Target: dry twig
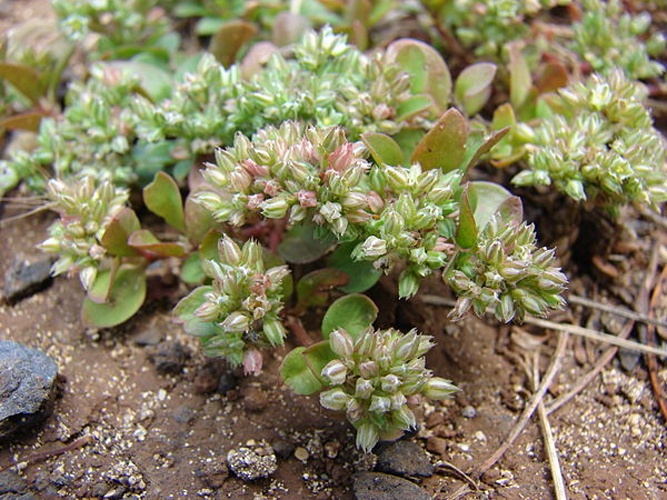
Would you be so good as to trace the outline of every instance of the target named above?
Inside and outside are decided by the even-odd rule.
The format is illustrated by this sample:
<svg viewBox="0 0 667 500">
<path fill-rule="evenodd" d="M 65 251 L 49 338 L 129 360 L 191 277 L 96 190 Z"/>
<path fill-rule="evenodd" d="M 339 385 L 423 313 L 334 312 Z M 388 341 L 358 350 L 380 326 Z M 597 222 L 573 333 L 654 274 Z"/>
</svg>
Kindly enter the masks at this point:
<svg viewBox="0 0 667 500">
<path fill-rule="evenodd" d="M 557 500 L 567 500 L 567 494 L 565 484 L 562 473 L 557 449 L 543 400 L 540 400 L 537 407 L 539 419 L 551 472 L 554 488 L 555 495 Z M 532 378 L 534 391 L 538 387 L 540 378 L 539 369 L 539 349 L 535 351 L 533 363 L 533 371 Z"/>
</svg>

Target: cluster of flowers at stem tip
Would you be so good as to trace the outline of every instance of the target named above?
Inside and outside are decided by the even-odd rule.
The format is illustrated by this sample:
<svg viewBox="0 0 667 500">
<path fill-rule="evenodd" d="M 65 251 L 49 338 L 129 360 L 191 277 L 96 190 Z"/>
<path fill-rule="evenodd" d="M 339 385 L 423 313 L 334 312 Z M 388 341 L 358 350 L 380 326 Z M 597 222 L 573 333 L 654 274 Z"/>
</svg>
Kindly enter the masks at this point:
<svg viewBox="0 0 667 500">
<path fill-rule="evenodd" d="M 620 205 L 628 203 L 646 204 L 654 207 L 667 200 L 667 172 L 665 168 L 665 147 L 661 133 L 652 126 L 652 118 L 644 103 L 646 89 L 641 83 L 627 79 L 620 70 L 615 70 L 606 77 L 594 73 L 586 82 L 579 82 L 558 91 L 561 101 L 558 108 L 561 113 L 544 120 L 534 129 L 527 160 L 528 168 L 515 176 L 512 182 L 518 185 L 550 185 L 578 201 L 589 200 L 613 211 Z"/>
<path fill-rule="evenodd" d="M 436 13 L 438 20 L 444 23 L 453 33 L 461 44 L 465 47 L 474 49 L 475 55 L 496 58 L 501 57 L 503 48 L 511 41 L 521 39 L 527 36 L 530 29 L 529 19 L 556 6 L 570 4 L 571 0 L 455 0 L 448 2 L 444 2 Z"/>
<path fill-rule="evenodd" d="M 137 96 L 132 105 L 138 118 L 138 134 L 148 142 L 174 137 L 193 153 L 209 153 L 219 146 L 230 143 L 236 131 L 249 135 L 268 125 L 276 125 L 287 120 L 301 120 L 321 126 L 341 125 L 353 137 L 358 137 L 365 131 L 375 131 L 394 134 L 406 125 L 415 126 L 424 116 L 401 117 L 398 110 L 401 104 L 411 96 L 409 77 L 396 63 L 389 60 L 384 51 L 367 54 L 347 43 L 344 35 L 334 34 L 327 25 L 318 32 L 309 31 L 294 46 L 290 57 L 276 47 L 263 68 L 249 74 L 248 65 L 236 65 L 226 68 L 210 54 L 204 55 L 195 71 L 184 76 L 182 82 L 177 83 L 170 98 L 156 104 Z"/>
<path fill-rule="evenodd" d="M 57 275 L 67 272 L 71 274 L 78 273 L 81 282 L 86 291 L 91 288 L 97 276 L 98 271 L 106 256 L 106 251 L 102 244 L 102 238 L 109 223 L 116 214 L 126 206 L 129 194 L 127 189 L 117 187 L 110 180 L 98 182 L 93 176 L 86 176 L 79 180 L 66 183 L 60 180 L 52 179 L 47 184 L 48 195 L 53 204 L 53 208 L 61 217 L 48 228 L 50 237 L 39 245 L 40 250 L 60 255 L 52 268 L 52 274 Z"/>
<path fill-rule="evenodd" d="M 408 404 L 422 396 L 437 400 L 448 398 L 458 390 L 450 381 L 435 376 L 426 368 L 424 355 L 434 346 L 430 336 L 418 334 L 414 329 L 406 334 L 394 329 L 376 330 L 370 327 L 354 339 L 342 328 L 331 332 L 329 344 L 336 357 L 323 367 L 320 376 L 328 389 L 320 393 L 320 403 L 325 408 L 338 411 L 345 411 L 347 417 L 357 430 L 356 445 L 365 451 L 369 452 L 380 439 L 396 439 L 402 432 L 416 427 L 416 419 Z"/>
<path fill-rule="evenodd" d="M 159 5 L 164 2 L 157 0 L 52 0 L 52 6 L 58 17 L 60 29 L 67 38 L 74 42 L 78 42 L 93 34 L 97 36 L 97 50 L 100 54 L 107 50 L 127 45 L 136 46 L 141 44 L 145 45 L 156 41 L 170 31 L 170 23 L 164 11 Z"/>
<path fill-rule="evenodd" d="M 439 169 L 423 171 L 417 163 L 410 167 L 377 165 L 366 159 L 368 152 L 362 142 L 348 142 L 340 126 L 323 129 L 287 121 L 278 128 L 269 127 L 258 132 L 251 140 L 239 133 L 232 147 L 216 152 L 216 164 L 208 164 L 202 175 L 211 188 L 194 194 L 194 200 L 202 205 L 218 221 L 238 226 L 255 221 L 259 218 L 278 219 L 286 218 L 290 225 L 312 221 L 326 233 L 332 233 L 341 241 L 359 241 L 352 254 L 354 259 L 371 261 L 376 268 L 388 272 L 399 262 L 406 264 L 399 278 L 399 295 L 409 297 L 416 293 L 420 280 L 449 263 L 455 252 L 455 245 L 451 242 L 454 232 L 461 172 L 444 173 Z"/>
<path fill-rule="evenodd" d="M 634 15 L 626 11 L 621 0 L 582 0 L 582 19 L 573 25 L 573 39 L 568 47 L 591 66 L 594 71 L 603 74 L 607 74 L 617 68 L 621 68 L 629 79 L 642 79 L 660 76 L 665 70 L 661 63 L 651 59 L 651 56 L 658 57 L 664 53 L 666 45 L 665 37 L 661 32 L 649 33 L 652 22 L 651 13 L 645 12 Z"/>
<path fill-rule="evenodd" d="M 211 285 L 200 287 L 181 301 L 182 305 L 194 301 L 196 324 L 184 325 L 193 334 L 199 336 L 203 350 L 207 355 L 226 358 L 233 366 L 242 363 L 246 373 L 258 374 L 261 369 L 262 359 L 259 349 L 283 345 L 286 334 L 279 315 L 283 307 L 283 280 L 291 273 L 285 264 L 265 269 L 262 246 L 254 240 L 248 240 L 241 248 L 226 234 L 218 242 L 218 259 L 203 260 L 202 267 L 206 275 L 213 280 Z M 180 316 L 180 306 L 176 306 L 175 315 Z"/>
<path fill-rule="evenodd" d="M 456 305 L 450 314 L 455 318 L 461 318 L 471 307 L 479 317 L 491 310 L 499 320 L 507 322 L 513 319 L 522 321 L 526 313 L 543 317 L 549 309 L 561 309 L 566 303 L 561 295 L 567 284 L 566 276 L 554 264 L 554 249 L 536 248 L 534 227 L 523 222 L 506 223 L 501 216 L 495 215 L 481 231 L 474 251 L 461 253 L 453 270 L 443 275 L 445 282 L 454 290 L 458 297 Z"/>
<path fill-rule="evenodd" d="M 132 89 L 136 87 L 138 79 L 113 66 L 98 64 L 91 66 L 88 82 L 74 82 L 69 86 L 66 109 L 61 117 L 46 117 L 41 120 L 37 147 L 32 151 L 17 150 L 9 160 L 1 165 L 0 188 L 10 188 L 21 179 L 27 179 L 29 185 L 36 189 L 44 189 L 42 170 L 46 167 L 53 171 L 55 176 L 64 179 L 87 176 L 93 176 L 101 180 L 111 178 L 115 184 L 127 185 L 136 180 L 138 163 L 132 155 L 136 135 L 131 124 L 130 102 Z"/>
</svg>

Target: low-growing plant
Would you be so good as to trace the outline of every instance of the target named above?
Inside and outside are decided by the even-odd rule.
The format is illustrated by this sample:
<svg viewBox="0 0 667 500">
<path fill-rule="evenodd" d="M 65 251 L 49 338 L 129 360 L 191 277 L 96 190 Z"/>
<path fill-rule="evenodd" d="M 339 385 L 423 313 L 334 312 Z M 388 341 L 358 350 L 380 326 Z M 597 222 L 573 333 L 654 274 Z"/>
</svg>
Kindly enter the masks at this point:
<svg viewBox="0 0 667 500">
<path fill-rule="evenodd" d="M 497 183 L 474 180 L 470 170 L 484 159 L 501 168 L 517 162 L 522 168 L 512 181 L 518 185 L 550 185 L 573 199 L 613 211 L 628 202 L 656 206 L 665 201 L 665 147 L 644 104 L 645 88 L 634 79 L 660 74 L 648 57 L 661 42 L 657 36 L 628 59 L 614 59 L 616 49 L 588 25 L 602 25 L 601 11 L 622 29 L 627 43 L 647 35 L 646 19 L 620 16 L 615 2 L 422 2 L 432 16 L 476 54 L 486 54 L 507 67 L 480 60 L 464 68 L 453 78 L 445 61 L 431 45 L 406 38 L 366 53 L 328 26 L 318 31 L 306 30 L 326 18 L 364 44 L 394 2 L 349 2 L 349 7 L 363 13 L 361 26 L 333 4 L 290 2 L 291 12 L 280 11 L 280 3 L 196 2 L 55 2 L 63 28 L 74 42 L 95 35 L 86 53 L 93 63 L 85 80 L 70 85 L 62 113 L 42 120 L 35 150 L 16 153 L 1 166 L 0 186 L 9 189 L 22 179 L 36 189 L 45 188 L 58 217 L 40 248 L 57 255 L 53 274 L 78 275 L 86 292 L 81 315 L 87 324 L 98 329 L 121 324 L 137 313 L 146 298 L 148 276 L 162 260 L 192 289 L 176 306 L 173 313 L 209 356 L 221 357 L 252 375 L 261 372 L 265 351 L 283 347 L 293 333 L 298 345 L 285 356 L 279 372 L 288 386 L 301 395 L 318 395 L 323 408 L 343 412 L 357 431 L 357 446 L 369 452 L 380 439 L 394 439 L 418 424 L 411 408 L 423 397 L 439 400 L 452 396 L 457 387 L 426 369 L 425 354 L 436 344 L 433 336 L 374 326 L 378 308 L 365 294 L 385 273 L 396 280 L 399 298 L 414 297 L 426 277 L 437 276 L 458 298 L 450 319 L 490 313 L 503 323 L 563 308 L 566 280 L 552 250 L 538 245 L 534 226 L 525 222 L 521 200 Z M 526 21 L 562 4 L 583 8 L 580 30 L 554 36 L 558 46 L 548 56 L 540 40 L 530 43 Z M 198 19 L 197 31 L 212 35 L 210 53 L 184 54 L 165 12 Z M 169 228 L 159 233 L 147 228 L 129 203 L 131 188 L 143 186 L 143 204 Z M 562 55 L 567 51 L 576 60 L 576 76 L 587 63 L 600 72 L 570 83 Z M 320 339 L 304 338 L 302 320 L 322 313 Z M 271 28 L 274 43 L 262 42 L 243 52 L 255 35 L 265 36 Z M 495 97 L 493 84 L 497 74 L 507 82 Z M 284 13 L 300 23 L 288 33 Z M 219 41 L 233 32 L 237 42 L 225 47 Z M 613 60 L 615 68 L 596 66 L 598 58 Z M 509 102 L 493 108 L 507 90 Z M 576 52 L 586 43 L 586 54 Z"/>
</svg>

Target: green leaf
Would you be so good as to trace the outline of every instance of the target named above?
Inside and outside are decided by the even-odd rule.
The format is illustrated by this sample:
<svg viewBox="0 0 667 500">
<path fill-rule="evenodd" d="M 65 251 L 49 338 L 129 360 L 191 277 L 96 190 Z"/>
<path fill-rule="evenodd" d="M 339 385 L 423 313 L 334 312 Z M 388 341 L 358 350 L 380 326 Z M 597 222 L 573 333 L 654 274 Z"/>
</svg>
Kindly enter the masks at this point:
<svg viewBox="0 0 667 500">
<path fill-rule="evenodd" d="M 195 315 L 195 311 L 202 305 L 205 300 L 205 294 L 213 290 L 212 286 L 200 286 L 194 290 L 188 295 L 179 301 L 172 313 L 183 325 L 185 332 L 194 336 L 205 337 L 214 335 L 222 330 L 216 323 L 203 321 Z"/>
<path fill-rule="evenodd" d="M 138 78 L 141 88 L 146 92 L 147 96 L 155 102 L 158 102 L 170 96 L 173 85 L 173 80 L 169 73 L 155 65 L 139 61 L 114 61 L 106 64 L 112 67 L 128 73 Z"/>
<path fill-rule="evenodd" d="M 204 6 L 200 3 L 195 1 L 180 1 L 175 6 L 173 12 L 174 16 L 179 17 L 202 17 L 206 14 L 206 10 Z"/>
<path fill-rule="evenodd" d="M 339 328 L 344 328 L 351 337 L 355 339 L 373 323 L 377 317 L 378 309 L 374 302 L 366 296 L 361 294 L 350 294 L 337 299 L 328 309 L 324 316 L 322 323 L 322 334 L 325 339 L 329 339 L 330 333 Z"/>
<path fill-rule="evenodd" d="M 148 229 L 141 229 L 132 233 L 128 239 L 128 244 L 133 248 L 137 250 L 144 256 L 150 259 L 170 257 L 183 257 L 186 253 L 185 248 L 181 245 L 177 243 L 166 242 L 162 242 L 155 237 Z"/>
<path fill-rule="evenodd" d="M 135 170 L 139 178 L 139 184 L 146 184 L 152 181 L 157 172 L 164 170 L 175 161 L 172 155 L 173 143 L 166 141 L 161 142 L 145 144 L 140 143 L 135 145 L 132 150 L 132 159 L 137 166 Z"/>
<path fill-rule="evenodd" d="M 279 255 L 289 263 L 298 264 L 304 264 L 313 262 L 326 254 L 335 244 L 336 240 L 334 236 L 330 234 L 325 238 L 321 239 L 316 235 L 317 227 L 314 223 L 306 222 L 294 226 L 286 232 L 277 250 Z"/>
<path fill-rule="evenodd" d="M 404 155 L 399 145 L 389 136 L 385 134 L 377 132 L 366 132 L 361 135 L 362 140 L 368 149 L 375 162 L 379 165 L 383 165 L 398 166 L 403 165 L 404 159 Z"/>
<path fill-rule="evenodd" d="M 515 109 L 520 109 L 526 101 L 530 93 L 532 86 L 532 80 L 529 67 L 518 43 L 515 42 L 508 45 L 509 54 L 510 90 L 510 102 Z"/>
<path fill-rule="evenodd" d="M 131 234 L 140 229 L 140 222 L 136 214 L 132 209 L 125 207 L 115 215 L 108 225 L 101 239 L 102 246 L 107 250 L 110 255 L 122 257 L 125 256 L 134 256 L 140 253 L 128 244 L 128 240 Z"/>
<path fill-rule="evenodd" d="M 170 225 L 181 232 L 185 232 L 185 221 L 182 200 L 179 188 L 174 179 L 164 172 L 158 172 L 153 181 L 143 189 L 143 195 L 144 201 L 148 209 L 165 220 Z"/>
<path fill-rule="evenodd" d="M 433 104 L 430 97 L 423 95 L 413 95 L 398 105 L 396 110 L 397 116 L 395 120 L 397 122 L 406 121 L 430 108 Z"/>
<path fill-rule="evenodd" d="M 195 33 L 200 36 L 211 36 L 215 33 L 224 25 L 226 21 L 224 19 L 217 17 L 206 16 L 199 19 L 195 27 Z"/>
<path fill-rule="evenodd" d="M 468 135 L 468 123 L 466 119 L 458 110 L 451 108 L 443 114 L 431 130 L 427 132 L 415 148 L 410 158 L 411 163 L 418 162 L 426 170 L 441 168 L 445 173 L 460 167 L 466 151 L 466 142 Z"/>
<path fill-rule="evenodd" d="M 126 267 L 118 270 L 110 290 L 107 302 L 101 304 L 94 302 L 88 298 L 84 299 L 82 311 L 82 321 L 91 327 L 104 328 L 115 326 L 124 322 L 133 316 L 139 309 L 144 302 L 146 294 L 146 279 L 143 268 L 131 267 Z M 95 282 L 94 287 L 109 288 L 110 271 L 101 271 Z"/>
<path fill-rule="evenodd" d="M 308 367 L 313 375 L 322 383 L 321 376 L 322 369 L 332 360 L 337 358 L 336 354 L 332 351 L 328 340 L 324 340 L 307 347 L 302 354 Z"/>
<path fill-rule="evenodd" d="M 464 69 L 457 79 L 454 87 L 454 91 L 457 102 L 461 105 L 468 116 L 471 116 L 479 112 L 484 106 L 491 95 L 492 85 L 491 85 L 496 73 L 496 65 L 489 63 L 478 63 Z"/>
<path fill-rule="evenodd" d="M 468 184 L 463 190 L 460 201 L 460 208 L 459 221 L 456 238 L 457 245 L 464 249 L 471 249 L 476 243 L 478 235 L 478 230 L 470 200 L 470 189 Z"/>
<path fill-rule="evenodd" d="M 509 131 L 509 127 L 493 132 L 488 136 L 482 131 L 474 131 L 469 134 L 466 146 L 466 151 L 462 163 L 464 172 L 476 164 L 482 156 L 490 151 L 492 147 L 498 143 Z"/>
<path fill-rule="evenodd" d="M 285 265 L 285 261 L 277 254 L 265 247 L 262 247 L 262 258 L 266 269 Z M 282 295 L 286 303 L 290 298 L 294 290 L 294 281 L 292 273 L 290 273 L 281 281 Z"/>
<path fill-rule="evenodd" d="M 343 286 L 348 283 L 348 277 L 346 273 L 338 269 L 326 268 L 322 268 L 311 272 L 302 277 L 297 283 L 296 289 L 297 293 L 297 302 L 295 309 L 299 312 L 303 312 L 309 307 L 321 306 L 326 304 L 331 290 L 337 287 Z"/>
<path fill-rule="evenodd" d="M 283 360 L 279 369 L 281 377 L 285 383 L 296 393 L 302 395 L 311 395 L 321 390 L 323 386 L 319 380 L 312 372 L 307 364 L 303 354 L 306 348 L 304 347 L 297 347 L 288 353 Z"/>
<path fill-rule="evenodd" d="M 387 55 L 389 59 L 395 61 L 411 76 L 410 83 L 412 94 L 424 94 L 429 96 L 436 107 L 435 114 L 442 113 L 448 106 L 451 94 L 452 86 L 451 74 L 445 62 L 437 51 L 428 44 L 412 39 L 402 39 L 391 43 L 387 49 Z"/>
<path fill-rule="evenodd" d="M 199 253 L 202 259 L 207 260 L 219 260 L 218 243 L 222 235 L 222 233 L 216 230 L 212 229 L 204 236 L 200 244 L 199 249 Z"/>
<path fill-rule="evenodd" d="M 351 254 L 353 249 L 358 245 L 357 241 L 342 243 L 336 249 L 327 259 L 327 267 L 338 269 L 346 273 L 349 279 L 348 284 L 339 288 L 346 293 L 350 293 L 363 292 L 375 285 L 383 273 L 376 269 L 370 261 L 361 261 L 352 259 Z"/>
<path fill-rule="evenodd" d="M 206 277 L 201 266 L 201 260 L 198 252 L 193 252 L 183 261 L 180 272 L 180 279 L 185 283 L 191 285 L 199 285 L 203 283 Z"/>
<path fill-rule="evenodd" d="M 239 19 L 226 22 L 218 28 L 212 38 L 209 46 L 209 50 L 222 65 L 226 67 L 230 66 L 235 62 L 238 52 L 243 45 L 254 37 L 258 30 L 254 24 Z"/>
<path fill-rule="evenodd" d="M 474 211 L 474 217 L 478 230 L 482 231 L 491 218 L 499 209 L 503 203 L 510 199 L 515 197 L 501 185 L 492 182 L 484 181 L 474 181 L 469 183 L 469 189 L 473 195 L 478 201 Z"/>
<path fill-rule="evenodd" d="M 38 105 L 40 98 L 44 95 L 45 89 L 45 85 L 41 74 L 30 66 L 5 62 L 0 62 L 0 77 L 12 85 L 22 94 L 30 100 L 33 105 Z"/>
</svg>

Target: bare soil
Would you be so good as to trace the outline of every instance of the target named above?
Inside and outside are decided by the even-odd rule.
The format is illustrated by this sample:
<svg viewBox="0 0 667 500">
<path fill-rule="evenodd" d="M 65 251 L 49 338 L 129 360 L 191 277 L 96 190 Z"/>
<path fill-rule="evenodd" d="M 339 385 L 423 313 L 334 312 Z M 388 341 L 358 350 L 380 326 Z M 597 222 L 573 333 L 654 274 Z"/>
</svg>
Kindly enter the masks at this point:
<svg viewBox="0 0 667 500">
<path fill-rule="evenodd" d="M 48 353 L 59 365 L 60 388 L 54 411 L 41 427 L 0 446 L 0 482 L 8 478 L 21 482 L 38 498 L 118 498 L 351 499 L 351 474 L 373 468 L 374 457 L 355 450 L 353 429 L 339 416 L 320 407 L 316 399 L 296 396 L 280 382 L 277 370 L 287 348 L 270 357 L 260 378 L 245 378 L 199 353 L 196 340 L 187 336 L 169 315 L 178 297 L 171 293 L 151 301 L 138 316 L 118 329 L 89 331 L 79 319 L 83 293 L 77 279 L 56 278 L 49 288 L 13 305 L 0 304 L 0 338 L 19 341 Z M 553 499 L 554 485 L 545 450 L 544 434 L 535 416 L 499 461 L 470 486 L 459 471 L 470 473 L 485 462 L 511 433 L 533 392 L 532 363 L 537 350 L 542 377 L 553 356 L 558 333 L 532 327 L 505 326 L 471 317 L 455 325 L 447 319 L 447 308 L 415 300 L 396 302 L 386 281 L 371 292 L 381 308 L 381 322 L 404 329 L 414 327 L 435 337 L 437 345 L 427 360 L 435 373 L 452 380 L 463 389 L 454 399 L 436 404 L 423 403 L 416 409 L 421 426 L 409 439 L 421 444 L 437 467 L 436 475 L 419 481 L 423 489 L 439 500 L 470 492 L 470 498 Z M 667 434 L 643 359 L 626 353 L 623 366 L 617 356 L 582 392 L 549 416 L 569 499 L 667 499 Z M 568 267 L 573 293 L 634 308 L 646 274 L 652 248 L 658 248 L 658 271 L 667 261 L 667 239 L 664 228 L 644 218 L 633 236 L 603 260 L 585 259 Z M 4 276 L 15 259 L 41 259 L 34 246 L 44 239 L 52 217 L 44 213 L 0 225 L 0 276 Z M 590 370 L 608 346 L 571 336 L 559 371 L 544 400 L 546 405 L 567 391 Z M 226 457 L 229 450 L 266 441 L 278 451 L 278 470 L 269 478 L 246 483 L 227 471 Z M 587 308 L 574 307 L 558 319 L 616 333 L 625 320 Z M 446 288 L 435 278 L 424 285 L 424 293 L 447 297 Z M 659 360 L 657 374 L 664 388 L 667 384 L 667 369 Z M 14 214 L 12 207 L 5 206 L 4 219 Z M 0 26 L 12 25 L 9 11 Z M 619 272 L 611 277 L 606 262 Z M 36 3 L 25 2 L 27 12 Z"/>
</svg>

